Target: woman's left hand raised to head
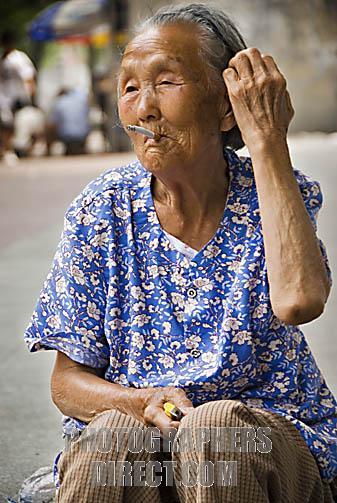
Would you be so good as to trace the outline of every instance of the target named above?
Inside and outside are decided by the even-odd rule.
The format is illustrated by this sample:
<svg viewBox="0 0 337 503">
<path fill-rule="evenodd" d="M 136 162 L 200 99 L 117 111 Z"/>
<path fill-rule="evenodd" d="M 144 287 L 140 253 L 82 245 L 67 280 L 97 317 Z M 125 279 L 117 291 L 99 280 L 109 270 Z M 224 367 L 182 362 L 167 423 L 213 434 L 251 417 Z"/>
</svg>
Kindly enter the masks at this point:
<svg viewBox="0 0 337 503">
<path fill-rule="evenodd" d="M 272 137 L 285 139 L 290 122 L 294 115 L 294 110 L 292 106 L 289 94 L 286 88 L 286 80 L 279 70 L 273 58 L 269 55 L 262 55 L 258 49 L 250 48 L 239 52 L 229 62 L 228 68 L 222 74 L 225 82 L 235 118 L 245 143 L 249 149 L 250 145 L 266 141 Z"/>
</svg>

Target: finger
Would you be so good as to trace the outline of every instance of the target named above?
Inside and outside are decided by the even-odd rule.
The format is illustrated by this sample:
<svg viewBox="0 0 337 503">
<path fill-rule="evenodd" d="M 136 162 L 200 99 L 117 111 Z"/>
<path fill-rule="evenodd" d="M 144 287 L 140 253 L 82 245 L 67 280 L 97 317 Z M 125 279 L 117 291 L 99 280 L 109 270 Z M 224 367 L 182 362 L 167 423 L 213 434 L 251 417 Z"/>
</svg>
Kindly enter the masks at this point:
<svg viewBox="0 0 337 503">
<path fill-rule="evenodd" d="M 267 72 L 267 68 L 260 52 L 257 48 L 250 48 L 245 51 L 245 52 L 250 62 L 254 75 L 258 75 L 262 73 L 266 73 Z"/>
<path fill-rule="evenodd" d="M 228 69 L 224 70 L 222 74 L 227 88 L 228 93 L 239 81 L 239 78 L 237 72 L 232 68 L 226 68 Z"/>
<path fill-rule="evenodd" d="M 194 409 L 193 402 L 189 399 L 188 399 L 184 391 L 182 390 L 176 390 L 175 392 L 167 394 L 166 397 L 167 401 L 171 402 L 172 403 L 185 415 L 189 413 L 190 411 Z"/>
<path fill-rule="evenodd" d="M 170 428 L 172 420 L 167 416 L 164 410 L 161 405 L 149 405 L 144 412 L 144 417 L 147 423 L 156 426 L 163 432 L 168 428 Z"/>
<path fill-rule="evenodd" d="M 263 62 L 269 73 L 280 73 L 280 72 L 272 56 L 268 55 L 262 55 Z"/>
<path fill-rule="evenodd" d="M 171 424 L 171 427 L 178 429 L 179 429 L 181 423 L 179 422 L 181 421 L 171 421 L 170 426 Z"/>
<path fill-rule="evenodd" d="M 285 94 L 286 103 L 288 108 L 288 109 L 290 112 L 292 118 L 294 117 L 295 111 L 292 104 L 289 92 L 286 89 Z"/>
<path fill-rule="evenodd" d="M 241 51 L 234 56 L 229 62 L 227 67 L 235 69 L 238 75 L 239 79 L 251 79 L 253 76 L 253 70 L 251 65 L 250 60 L 247 55 L 244 51 Z"/>
</svg>

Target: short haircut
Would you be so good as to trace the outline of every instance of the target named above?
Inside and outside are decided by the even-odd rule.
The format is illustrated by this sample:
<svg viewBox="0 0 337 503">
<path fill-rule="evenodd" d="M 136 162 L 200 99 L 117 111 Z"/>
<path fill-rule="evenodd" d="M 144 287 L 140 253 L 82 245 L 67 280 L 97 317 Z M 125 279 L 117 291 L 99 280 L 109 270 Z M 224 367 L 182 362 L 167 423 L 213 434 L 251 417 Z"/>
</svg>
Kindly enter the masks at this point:
<svg viewBox="0 0 337 503">
<path fill-rule="evenodd" d="M 0 44 L 3 46 L 8 46 L 15 45 L 17 41 L 17 36 L 15 32 L 11 30 L 7 30 L 3 32 L 2 32 L 0 36 Z"/>
<path fill-rule="evenodd" d="M 198 26 L 200 30 L 200 47 L 199 51 L 202 58 L 209 67 L 211 71 L 207 72 L 208 78 L 208 90 L 215 84 L 221 82 L 223 86 L 222 71 L 227 68 L 230 60 L 238 52 L 247 47 L 242 36 L 233 22 L 226 14 L 219 9 L 215 7 L 203 4 L 192 3 L 161 7 L 155 14 L 138 24 L 133 32 L 135 36 L 153 27 L 184 23 Z M 231 130 L 222 133 L 223 148 L 229 147 L 235 150 L 242 148 L 244 143 L 238 126 L 234 126 Z"/>
</svg>

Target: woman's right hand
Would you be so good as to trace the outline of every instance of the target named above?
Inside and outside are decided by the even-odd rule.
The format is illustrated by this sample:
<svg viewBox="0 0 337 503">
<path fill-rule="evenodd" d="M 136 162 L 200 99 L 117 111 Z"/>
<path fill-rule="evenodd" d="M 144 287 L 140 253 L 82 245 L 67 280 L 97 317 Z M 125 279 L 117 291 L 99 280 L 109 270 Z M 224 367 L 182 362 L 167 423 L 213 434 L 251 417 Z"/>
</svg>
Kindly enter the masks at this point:
<svg viewBox="0 0 337 503">
<path fill-rule="evenodd" d="M 137 389 L 133 388 L 127 388 L 130 399 L 128 404 L 129 414 L 147 426 L 157 426 L 163 434 L 166 428 L 178 428 L 181 422 L 172 420 L 165 414 L 164 407 L 165 402 L 170 402 L 180 409 L 184 416 L 190 412 L 194 408 L 192 402 L 188 399 L 186 394 L 183 389 L 171 386 L 159 387 Z"/>
<path fill-rule="evenodd" d="M 174 427 L 178 429 L 180 422 L 171 420 L 164 411 L 164 402 L 170 402 L 180 409 L 184 416 L 193 409 L 193 405 L 182 389 L 173 386 L 146 388 L 133 388 L 109 382 L 104 379 L 104 369 L 95 369 L 74 361 L 62 352 L 58 351 L 52 376 L 51 383 L 52 398 L 55 404 L 64 415 L 76 418 L 88 423 L 98 414 L 106 410 L 115 408 L 121 412 L 132 416 L 146 426 L 157 426 L 163 433 L 166 428 Z"/>
</svg>

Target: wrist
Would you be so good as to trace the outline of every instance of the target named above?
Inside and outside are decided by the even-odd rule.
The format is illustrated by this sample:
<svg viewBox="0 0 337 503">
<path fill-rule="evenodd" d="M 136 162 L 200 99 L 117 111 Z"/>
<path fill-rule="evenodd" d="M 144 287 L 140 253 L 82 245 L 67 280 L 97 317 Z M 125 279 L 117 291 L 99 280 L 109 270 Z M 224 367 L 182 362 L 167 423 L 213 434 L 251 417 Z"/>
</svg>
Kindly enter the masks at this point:
<svg viewBox="0 0 337 503">
<path fill-rule="evenodd" d="M 278 132 L 274 131 L 262 134 L 261 133 L 254 135 L 247 141 L 246 140 L 246 145 L 251 155 L 254 153 L 264 152 L 266 153 L 271 152 L 275 152 L 275 149 L 288 149 L 287 138 L 285 134 Z"/>
<path fill-rule="evenodd" d="M 265 159 L 278 157 L 280 156 L 289 158 L 289 150 L 287 141 L 286 137 L 278 135 L 272 134 L 267 137 L 262 137 L 256 138 L 254 142 L 252 142 L 246 145 L 249 151 L 252 161 L 255 157 L 255 159 L 261 158 Z"/>
</svg>

